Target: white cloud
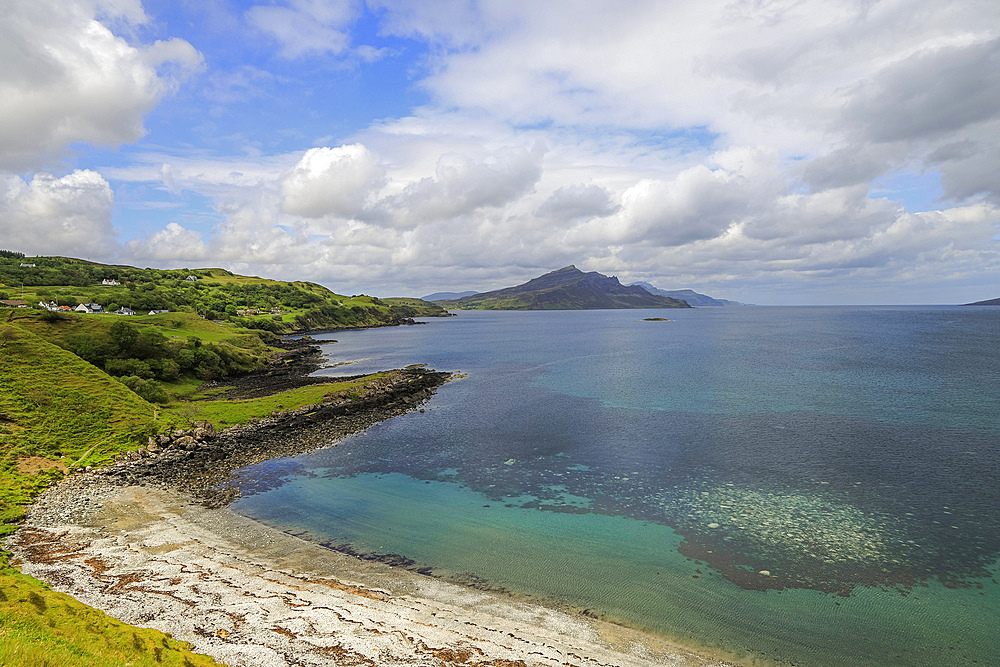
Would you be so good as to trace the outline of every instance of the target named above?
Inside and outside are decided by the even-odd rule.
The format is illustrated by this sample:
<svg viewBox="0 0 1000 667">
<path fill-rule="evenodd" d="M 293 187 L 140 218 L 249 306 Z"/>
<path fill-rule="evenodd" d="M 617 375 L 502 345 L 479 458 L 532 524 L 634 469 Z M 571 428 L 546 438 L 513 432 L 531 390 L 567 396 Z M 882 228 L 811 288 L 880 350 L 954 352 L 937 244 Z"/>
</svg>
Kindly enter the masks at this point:
<svg viewBox="0 0 1000 667">
<path fill-rule="evenodd" d="M 166 260 L 183 259 L 182 263 L 205 260 L 210 257 L 208 250 L 197 232 L 187 229 L 175 222 L 171 222 L 163 229 L 154 233 L 144 240 L 130 240 L 126 245 L 129 252 L 134 256 L 159 260 Z"/>
<path fill-rule="evenodd" d="M 715 134 L 718 149 L 734 145 L 764 145 L 783 157 L 810 158 L 825 156 L 825 164 L 809 172 L 821 187 L 848 185 L 892 169 L 932 167 L 923 157 L 938 147 L 962 138 L 973 142 L 976 155 L 996 154 L 995 147 L 976 126 L 998 118 L 997 44 L 1000 7 L 995 3 L 884 0 L 876 4 L 845 1 L 761 2 L 720 0 L 684 4 L 636 0 L 611 6 L 598 2 L 515 2 L 500 0 L 477 2 L 402 3 L 383 0 L 378 5 L 387 9 L 386 29 L 401 35 L 421 37 L 441 46 L 423 83 L 441 107 L 475 111 L 512 123 L 603 130 L 613 128 L 683 132 L 694 129 Z M 898 145 L 857 156 L 871 141 L 900 143 L 920 139 L 919 146 Z M 960 198 L 971 188 L 958 186 L 951 193 Z"/>
<path fill-rule="evenodd" d="M 285 212 L 310 218 L 332 215 L 348 218 L 359 216 L 376 191 L 382 187 L 385 172 L 375 156 L 364 145 L 354 144 L 335 148 L 321 147 L 308 150 L 292 171 L 282 181 L 282 208 Z"/>
<path fill-rule="evenodd" d="M 0 29 L 0 119 L 0 168 L 19 170 L 35 168 L 60 155 L 68 144 L 79 142 L 110 146 L 134 141 L 144 134 L 143 118 L 172 84 L 173 79 L 200 65 L 200 57 L 189 43 L 176 39 L 156 43 L 148 49 L 137 48 L 111 32 L 97 17 L 127 22 L 146 20 L 139 4 L 130 2 L 98 3 L 81 0 L 11 0 L 5 4 Z M 171 74 L 161 77 L 156 68 L 172 67 Z"/>
<path fill-rule="evenodd" d="M 440 156 L 433 175 L 405 185 L 398 193 L 383 198 L 375 207 L 373 219 L 404 227 L 411 227 L 457 217 L 484 208 L 497 208 L 516 201 L 531 191 L 541 176 L 541 162 L 547 147 L 537 142 L 532 148 L 504 147 L 476 160 L 464 154 L 448 153 Z"/>
<path fill-rule="evenodd" d="M 0 176 L 0 236 L 7 247 L 30 254 L 61 254 L 102 258 L 111 258 L 116 252 L 116 231 L 110 223 L 114 200 L 110 186 L 98 173 L 87 170 L 78 170 L 61 178 L 46 174 L 37 174 L 29 183 L 14 175 Z"/>
<path fill-rule="evenodd" d="M 596 217 L 604 217 L 615 212 L 619 207 L 613 200 L 610 192 L 605 188 L 599 185 L 591 184 L 585 185 L 577 184 L 557 188 L 536 210 L 536 214 L 542 218 L 546 218 L 558 221 L 584 220 Z"/>
<path fill-rule="evenodd" d="M 309 55 L 326 54 L 340 55 L 348 51 L 351 45 L 350 26 L 360 13 L 359 1 L 353 0 L 289 0 L 287 5 L 257 5 L 246 11 L 247 20 L 260 31 L 269 35 L 279 43 L 281 56 L 288 59 L 294 59 Z M 365 59 L 371 58 L 371 48 L 364 50 Z"/>
</svg>

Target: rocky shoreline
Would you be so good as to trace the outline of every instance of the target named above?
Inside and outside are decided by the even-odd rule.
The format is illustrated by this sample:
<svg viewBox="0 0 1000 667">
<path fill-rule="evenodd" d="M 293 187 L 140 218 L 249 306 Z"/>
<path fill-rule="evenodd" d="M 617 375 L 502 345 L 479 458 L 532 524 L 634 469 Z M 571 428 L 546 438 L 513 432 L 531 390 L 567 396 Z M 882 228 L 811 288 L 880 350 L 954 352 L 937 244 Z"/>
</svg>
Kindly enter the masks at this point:
<svg viewBox="0 0 1000 667">
<path fill-rule="evenodd" d="M 296 455 L 332 444 L 388 418 L 416 409 L 433 396 L 434 391 L 453 376 L 449 373 L 428 370 L 421 366 L 412 366 L 387 372 L 384 377 L 371 382 L 360 392 L 328 394 L 321 403 L 275 412 L 268 418 L 230 427 L 218 433 L 210 422 L 197 421 L 191 427 L 148 438 L 147 445 L 122 457 L 114 464 L 97 472 L 124 484 L 156 485 L 184 490 L 202 499 L 211 506 L 219 506 L 239 495 L 239 487 L 231 483 L 233 471 L 269 459 Z"/>
<path fill-rule="evenodd" d="M 325 447 L 392 416 L 418 409 L 452 375 L 412 366 L 391 372 L 356 395 L 329 395 L 319 404 L 274 413 L 269 418 L 217 432 L 207 421 L 151 438 L 147 444 L 104 469 L 75 473 L 39 497 L 19 530 L 6 543 L 21 570 L 129 624 L 157 628 L 232 667 L 279 667 L 309 665 L 534 667 L 564 665 L 582 667 L 701 666 L 726 664 L 635 631 L 488 590 L 473 589 L 328 549 L 238 515 L 224 506 L 240 493 L 232 472 L 251 463 Z M 319 367 L 318 350 L 307 341 L 293 345 L 271 368 L 228 385 L 235 396 L 262 395 L 312 381 L 307 374 Z"/>
</svg>

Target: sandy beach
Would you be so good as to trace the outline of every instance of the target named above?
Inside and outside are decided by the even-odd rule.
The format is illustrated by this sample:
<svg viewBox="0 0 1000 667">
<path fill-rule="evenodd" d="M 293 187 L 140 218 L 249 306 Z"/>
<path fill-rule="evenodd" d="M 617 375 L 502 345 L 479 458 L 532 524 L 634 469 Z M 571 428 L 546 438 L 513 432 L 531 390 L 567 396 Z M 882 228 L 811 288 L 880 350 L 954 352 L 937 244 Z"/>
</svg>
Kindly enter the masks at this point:
<svg viewBox="0 0 1000 667">
<path fill-rule="evenodd" d="M 129 624 L 160 629 L 231 666 L 262 667 L 293 665 L 408 665 L 575 666 L 726 665 L 642 633 L 505 595 L 475 590 L 411 572 L 341 554 L 242 517 L 226 508 L 207 509 L 179 490 L 114 484 L 104 474 L 77 474 L 42 495 L 20 530 L 6 543 L 23 571 Z"/>
</svg>

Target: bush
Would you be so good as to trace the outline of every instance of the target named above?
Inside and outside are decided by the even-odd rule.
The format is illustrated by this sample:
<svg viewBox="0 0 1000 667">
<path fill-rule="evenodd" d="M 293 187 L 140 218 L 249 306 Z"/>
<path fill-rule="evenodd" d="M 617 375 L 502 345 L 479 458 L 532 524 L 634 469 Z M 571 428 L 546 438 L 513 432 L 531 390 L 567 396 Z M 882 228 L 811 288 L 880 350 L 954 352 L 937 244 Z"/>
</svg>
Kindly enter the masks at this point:
<svg viewBox="0 0 1000 667">
<path fill-rule="evenodd" d="M 180 375 L 180 366 L 177 361 L 170 359 L 163 359 L 149 362 L 150 366 L 157 378 L 164 381 L 171 382 L 178 379 Z"/>
<path fill-rule="evenodd" d="M 142 398 L 150 402 L 161 403 L 167 403 L 169 399 L 166 391 L 159 383 L 154 380 L 149 380 L 134 376 L 126 376 L 119 379 L 123 384 Z"/>
<path fill-rule="evenodd" d="M 108 336 L 85 334 L 72 334 L 65 337 L 65 348 L 97 367 L 104 367 L 106 361 L 115 355 L 117 351 L 116 346 Z"/>
<path fill-rule="evenodd" d="M 130 358 L 125 359 L 109 359 L 105 364 L 105 371 L 109 374 L 115 376 L 136 376 L 145 379 L 152 379 L 155 375 L 149 363 L 140 359 Z"/>
</svg>

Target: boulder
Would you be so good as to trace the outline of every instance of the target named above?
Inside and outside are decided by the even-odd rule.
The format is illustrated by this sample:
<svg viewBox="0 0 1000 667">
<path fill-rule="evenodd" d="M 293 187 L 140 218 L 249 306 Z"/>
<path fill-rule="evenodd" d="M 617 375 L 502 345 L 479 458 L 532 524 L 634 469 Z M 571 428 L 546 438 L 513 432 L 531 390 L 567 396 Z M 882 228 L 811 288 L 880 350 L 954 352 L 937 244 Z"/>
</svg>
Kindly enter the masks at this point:
<svg viewBox="0 0 1000 667">
<path fill-rule="evenodd" d="M 191 451 L 197 448 L 198 444 L 194 437 L 189 435 L 185 435 L 174 441 L 175 448 Z"/>
</svg>

